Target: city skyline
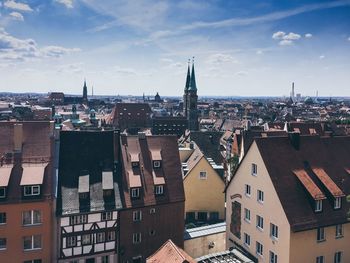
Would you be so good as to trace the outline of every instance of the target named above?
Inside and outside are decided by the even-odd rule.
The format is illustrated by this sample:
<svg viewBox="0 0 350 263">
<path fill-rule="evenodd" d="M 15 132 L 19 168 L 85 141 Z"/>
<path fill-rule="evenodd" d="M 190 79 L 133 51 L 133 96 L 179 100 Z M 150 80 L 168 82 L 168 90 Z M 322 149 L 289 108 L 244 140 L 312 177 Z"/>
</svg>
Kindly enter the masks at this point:
<svg viewBox="0 0 350 263">
<path fill-rule="evenodd" d="M 40 92 L 61 91 L 72 94 L 81 94 L 84 77 L 88 83 L 90 93 L 93 84 L 95 95 L 138 95 L 159 93 L 164 96 L 181 95 L 184 89 L 188 58 L 195 57 L 198 92 L 199 96 L 276 96 L 289 95 L 292 81 L 296 84 L 295 91 L 306 96 L 314 96 L 317 89 L 320 96 L 350 96 L 347 86 L 350 80 L 347 70 L 350 66 L 350 1 L 286 1 L 244 2 L 210 1 L 200 2 L 187 0 L 181 1 L 100 1 L 90 0 L 16 1 L 0 1 L 0 63 L 2 83 L 0 92 Z"/>
</svg>

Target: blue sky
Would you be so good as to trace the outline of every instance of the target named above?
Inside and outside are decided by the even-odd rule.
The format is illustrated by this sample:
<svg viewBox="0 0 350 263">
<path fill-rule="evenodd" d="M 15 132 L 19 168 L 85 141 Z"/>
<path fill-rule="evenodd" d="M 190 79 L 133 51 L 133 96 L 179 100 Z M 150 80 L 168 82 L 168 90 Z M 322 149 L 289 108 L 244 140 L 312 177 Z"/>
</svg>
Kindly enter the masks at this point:
<svg viewBox="0 0 350 263">
<path fill-rule="evenodd" d="M 90 90 L 93 84 L 95 94 L 114 95 L 131 95 L 154 94 L 158 91 L 162 95 L 182 95 L 188 58 L 195 57 L 198 90 L 199 95 L 244 96 L 270 95 L 275 96 L 289 95 L 291 82 L 295 82 L 296 92 L 305 95 L 314 95 L 318 89 L 320 96 L 350 96 L 350 0 L 321 1 L 278 0 L 210 0 L 206 1 L 184 0 L 172 1 L 136 0 L 0 0 L 0 91 L 26 92 L 30 91 L 39 92 L 61 91 L 72 94 L 81 93 L 84 77 Z"/>
</svg>

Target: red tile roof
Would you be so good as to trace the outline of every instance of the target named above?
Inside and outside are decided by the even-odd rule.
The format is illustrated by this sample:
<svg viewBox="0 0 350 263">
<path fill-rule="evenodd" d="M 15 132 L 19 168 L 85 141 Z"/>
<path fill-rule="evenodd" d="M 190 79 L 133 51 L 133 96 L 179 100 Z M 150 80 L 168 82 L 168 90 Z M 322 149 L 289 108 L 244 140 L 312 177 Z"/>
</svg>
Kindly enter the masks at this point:
<svg viewBox="0 0 350 263">
<path fill-rule="evenodd" d="M 312 180 L 304 169 L 299 169 L 301 170 L 295 170 L 293 171 L 305 188 L 309 193 L 314 200 L 321 200 L 326 198 L 326 197 L 322 191 L 319 188 Z"/>
<path fill-rule="evenodd" d="M 312 169 L 315 174 L 320 180 L 323 184 L 333 196 L 334 197 L 342 197 L 346 195 L 343 192 L 334 182 L 325 171 L 323 168 L 314 168 Z"/>
</svg>

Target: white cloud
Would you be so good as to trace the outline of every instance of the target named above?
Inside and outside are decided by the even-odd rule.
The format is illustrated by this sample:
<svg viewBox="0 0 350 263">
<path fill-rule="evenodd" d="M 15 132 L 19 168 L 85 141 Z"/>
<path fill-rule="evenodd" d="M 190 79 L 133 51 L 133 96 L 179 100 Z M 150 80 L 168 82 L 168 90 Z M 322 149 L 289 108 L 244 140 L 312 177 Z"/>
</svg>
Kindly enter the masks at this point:
<svg viewBox="0 0 350 263">
<path fill-rule="evenodd" d="M 232 63 L 238 63 L 238 62 L 232 55 L 228 54 L 217 53 L 217 54 L 210 55 L 208 59 L 207 58 L 207 63 L 211 64 L 215 64 Z"/>
<path fill-rule="evenodd" d="M 293 44 L 293 41 L 291 40 L 281 40 L 279 43 L 279 45 L 284 46 L 289 46 Z"/>
<path fill-rule="evenodd" d="M 257 55 L 261 55 L 265 53 L 261 50 L 257 50 L 256 53 Z"/>
<path fill-rule="evenodd" d="M 67 8 L 71 8 L 75 7 L 73 5 L 73 0 L 55 0 L 55 2 L 62 4 Z"/>
<path fill-rule="evenodd" d="M 28 5 L 28 4 L 16 2 L 13 0 L 9 0 L 4 3 L 4 6 L 10 9 L 16 10 L 19 11 L 25 11 L 30 12 L 34 10 Z"/>
<path fill-rule="evenodd" d="M 320 55 L 319 58 L 321 60 L 325 58 L 325 55 Z"/>
<path fill-rule="evenodd" d="M 248 72 L 246 71 L 239 71 L 234 74 L 236 76 L 247 76 L 248 74 Z"/>
<path fill-rule="evenodd" d="M 308 34 L 305 34 L 305 38 L 312 38 L 314 36 L 310 33 L 306 33 Z"/>
<path fill-rule="evenodd" d="M 350 41 L 350 37 L 349 36 L 347 40 Z"/>
<path fill-rule="evenodd" d="M 279 32 L 275 32 L 272 36 L 272 38 L 276 40 L 283 39 L 283 38 L 286 34 L 286 33 L 282 31 L 277 31 Z"/>
<path fill-rule="evenodd" d="M 0 59 L 11 61 L 24 61 L 30 59 L 37 59 L 47 57 L 60 57 L 66 54 L 79 51 L 79 49 L 75 48 L 69 49 L 71 48 L 67 48 L 56 46 L 44 46 L 41 49 L 33 39 L 20 39 L 13 36 L 6 32 L 4 28 L 0 28 Z"/>
<path fill-rule="evenodd" d="M 18 12 L 11 12 L 9 15 L 12 19 L 20 21 L 24 21 L 24 18 L 22 14 Z"/>
<path fill-rule="evenodd" d="M 115 66 L 114 68 L 114 72 L 118 73 L 116 74 L 123 77 L 133 76 L 137 75 L 136 71 L 134 69 L 130 68 L 123 68 L 119 66 Z"/>
<path fill-rule="evenodd" d="M 83 72 L 83 63 L 72 63 L 74 64 L 69 64 L 61 65 L 58 67 L 57 72 L 62 73 L 70 73 L 79 74 Z"/>
<path fill-rule="evenodd" d="M 297 40 L 301 38 L 302 37 L 298 34 L 291 32 L 290 33 L 284 36 L 283 37 L 284 40 Z"/>
</svg>

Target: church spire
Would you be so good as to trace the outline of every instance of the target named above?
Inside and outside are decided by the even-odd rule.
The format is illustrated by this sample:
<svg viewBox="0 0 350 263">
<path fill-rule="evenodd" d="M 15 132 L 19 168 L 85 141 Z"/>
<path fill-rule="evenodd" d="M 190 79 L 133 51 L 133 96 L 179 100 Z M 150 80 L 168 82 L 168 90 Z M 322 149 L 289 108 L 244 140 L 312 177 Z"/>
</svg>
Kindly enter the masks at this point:
<svg viewBox="0 0 350 263">
<path fill-rule="evenodd" d="M 87 90 L 86 79 L 84 79 L 83 94 L 83 103 L 86 103 L 87 101 Z"/>
<path fill-rule="evenodd" d="M 190 86 L 191 77 L 190 76 L 190 58 L 188 61 L 188 68 L 186 82 L 185 88 L 185 92 L 188 91 L 188 90 Z"/>
<path fill-rule="evenodd" d="M 195 76 L 194 63 L 194 58 L 193 56 L 192 63 L 192 69 L 190 81 L 190 86 L 189 90 L 192 91 L 197 91 Z"/>
</svg>

